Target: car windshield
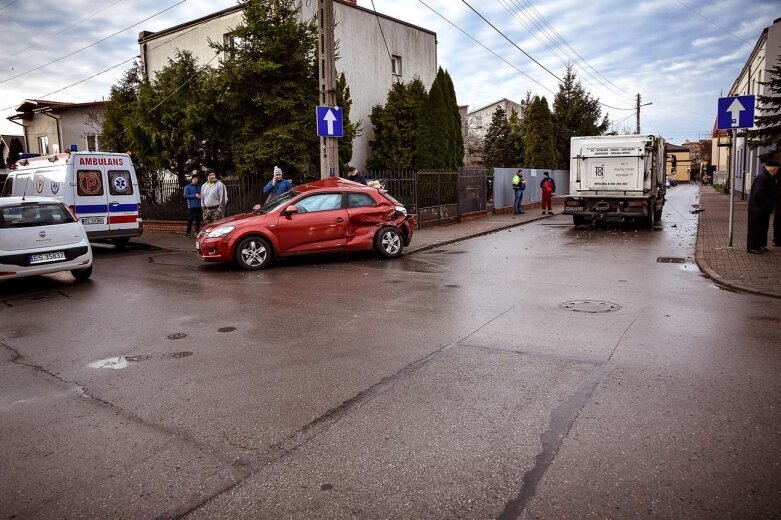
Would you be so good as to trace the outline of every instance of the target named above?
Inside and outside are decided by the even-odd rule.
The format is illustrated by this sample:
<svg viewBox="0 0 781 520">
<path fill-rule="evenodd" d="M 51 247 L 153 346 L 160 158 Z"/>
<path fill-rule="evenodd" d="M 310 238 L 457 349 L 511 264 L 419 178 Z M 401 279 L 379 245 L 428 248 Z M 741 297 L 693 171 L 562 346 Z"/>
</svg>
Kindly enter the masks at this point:
<svg viewBox="0 0 781 520">
<path fill-rule="evenodd" d="M 260 208 L 254 211 L 254 213 L 263 214 L 269 213 L 273 211 L 296 196 L 300 195 L 300 193 L 293 190 L 291 190 L 278 197 L 274 198 L 266 203 Z"/>
<path fill-rule="evenodd" d="M 19 205 L 8 206 L 0 208 L 0 228 L 13 228 L 22 227 L 45 226 L 76 222 L 68 210 L 61 204 L 53 204 L 23 203 Z"/>
</svg>

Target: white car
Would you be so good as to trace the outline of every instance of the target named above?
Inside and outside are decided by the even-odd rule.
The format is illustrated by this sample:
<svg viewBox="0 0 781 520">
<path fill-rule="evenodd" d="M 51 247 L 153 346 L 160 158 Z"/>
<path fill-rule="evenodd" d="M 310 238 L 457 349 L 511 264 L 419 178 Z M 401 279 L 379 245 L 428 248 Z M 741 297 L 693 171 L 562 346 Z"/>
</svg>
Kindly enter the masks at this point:
<svg viewBox="0 0 781 520">
<path fill-rule="evenodd" d="M 76 219 L 68 208 L 57 199 L 45 197 L 2 197 L 0 201 L 0 280 L 66 271 L 70 271 L 77 280 L 86 280 L 91 276 L 93 256 L 86 232 L 81 222 Z"/>
</svg>

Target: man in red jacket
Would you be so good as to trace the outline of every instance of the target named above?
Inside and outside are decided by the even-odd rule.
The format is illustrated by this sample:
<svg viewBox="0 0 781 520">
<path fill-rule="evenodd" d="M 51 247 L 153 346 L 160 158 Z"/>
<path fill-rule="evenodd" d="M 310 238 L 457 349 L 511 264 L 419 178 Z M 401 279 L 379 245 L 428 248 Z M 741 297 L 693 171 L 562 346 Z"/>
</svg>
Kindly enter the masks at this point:
<svg viewBox="0 0 781 520">
<path fill-rule="evenodd" d="M 556 189 L 554 180 L 549 176 L 549 172 L 544 172 L 544 176 L 540 184 L 542 195 L 542 214 L 546 214 L 546 207 L 547 209 L 547 214 L 553 214 L 552 209 L 552 195 Z"/>
</svg>

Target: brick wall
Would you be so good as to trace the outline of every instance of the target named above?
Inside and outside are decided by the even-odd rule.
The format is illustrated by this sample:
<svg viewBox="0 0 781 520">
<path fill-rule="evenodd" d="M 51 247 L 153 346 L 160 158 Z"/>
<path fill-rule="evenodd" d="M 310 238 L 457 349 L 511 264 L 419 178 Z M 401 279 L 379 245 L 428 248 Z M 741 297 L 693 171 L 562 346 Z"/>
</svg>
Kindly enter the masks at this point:
<svg viewBox="0 0 781 520">
<path fill-rule="evenodd" d="M 186 230 L 186 221 L 151 220 L 143 219 L 143 225 L 144 231 L 161 232 L 184 233 Z"/>
</svg>

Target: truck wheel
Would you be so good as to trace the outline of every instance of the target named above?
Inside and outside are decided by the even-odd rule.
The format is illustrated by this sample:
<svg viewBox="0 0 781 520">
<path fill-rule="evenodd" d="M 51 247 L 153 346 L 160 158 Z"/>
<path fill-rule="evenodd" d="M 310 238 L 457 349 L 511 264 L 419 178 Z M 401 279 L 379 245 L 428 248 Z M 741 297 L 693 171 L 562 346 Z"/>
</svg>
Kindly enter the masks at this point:
<svg viewBox="0 0 781 520">
<path fill-rule="evenodd" d="M 581 215 L 574 215 L 573 218 L 573 222 L 574 226 L 579 226 L 586 225 L 587 221 L 585 217 Z"/>
<path fill-rule="evenodd" d="M 117 249 L 125 249 L 129 243 L 130 239 L 129 237 L 122 237 L 118 238 L 112 239 L 112 243 L 114 244 Z"/>
</svg>

